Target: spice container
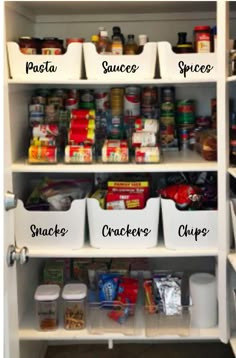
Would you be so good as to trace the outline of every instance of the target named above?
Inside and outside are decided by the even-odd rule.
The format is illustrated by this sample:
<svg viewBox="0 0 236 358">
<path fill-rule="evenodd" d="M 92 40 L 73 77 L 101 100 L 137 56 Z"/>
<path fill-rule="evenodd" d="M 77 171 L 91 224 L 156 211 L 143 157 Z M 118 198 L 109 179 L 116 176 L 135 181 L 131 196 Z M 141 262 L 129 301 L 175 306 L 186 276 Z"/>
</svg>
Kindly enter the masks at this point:
<svg viewBox="0 0 236 358">
<path fill-rule="evenodd" d="M 195 52 L 200 53 L 207 53 L 211 52 L 211 30 L 210 26 L 197 26 L 195 27 L 194 28 L 194 48 Z"/>
<path fill-rule="evenodd" d="M 58 326 L 58 299 L 60 292 L 60 286 L 53 284 L 43 285 L 38 286 L 35 292 L 34 298 L 36 302 L 36 311 L 38 326 L 39 329 L 44 331 L 55 330 Z"/>
<path fill-rule="evenodd" d="M 62 297 L 64 300 L 64 328 L 70 330 L 77 330 L 85 328 L 86 324 L 86 308 L 87 286 L 84 284 L 68 284 L 63 287 Z"/>
</svg>

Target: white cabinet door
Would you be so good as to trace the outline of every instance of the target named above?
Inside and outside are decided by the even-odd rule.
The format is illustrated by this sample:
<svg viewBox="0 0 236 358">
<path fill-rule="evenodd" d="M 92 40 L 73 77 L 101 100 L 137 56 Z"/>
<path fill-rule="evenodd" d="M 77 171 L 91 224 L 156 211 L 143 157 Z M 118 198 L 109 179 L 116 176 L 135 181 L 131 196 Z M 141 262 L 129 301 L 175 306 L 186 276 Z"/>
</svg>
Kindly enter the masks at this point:
<svg viewBox="0 0 236 358">
<path fill-rule="evenodd" d="M 17 288 L 17 280 L 16 263 L 12 266 L 9 267 L 7 263 L 7 257 L 8 249 L 9 245 L 14 245 L 14 210 L 10 210 L 8 211 L 4 211 L 4 358 L 19 358 L 19 349 L 18 326 L 18 311 Z M 11 182 L 11 173 L 5 173 L 4 176 L 5 186 L 4 190 L 11 190 L 10 184 Z"/>
</svg>

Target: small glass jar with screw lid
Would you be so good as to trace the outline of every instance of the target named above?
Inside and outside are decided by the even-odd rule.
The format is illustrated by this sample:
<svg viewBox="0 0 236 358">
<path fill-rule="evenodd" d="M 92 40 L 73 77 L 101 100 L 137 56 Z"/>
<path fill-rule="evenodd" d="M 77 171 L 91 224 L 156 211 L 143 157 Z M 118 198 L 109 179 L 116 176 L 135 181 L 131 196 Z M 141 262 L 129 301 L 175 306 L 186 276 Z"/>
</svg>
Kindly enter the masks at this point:
<svg viewBox="0 0 236 358">
<path fill-rule="evenodd" d="M 64 286 L 62 293 L 63 302 L 64 310 L 64 328 L 70 330 L 80 330 L 86 328 L 86 308 L 87 286 L 84 284 L 80 284 L 74 283 L 72 284 L 68 284 Z"/>
</svg>

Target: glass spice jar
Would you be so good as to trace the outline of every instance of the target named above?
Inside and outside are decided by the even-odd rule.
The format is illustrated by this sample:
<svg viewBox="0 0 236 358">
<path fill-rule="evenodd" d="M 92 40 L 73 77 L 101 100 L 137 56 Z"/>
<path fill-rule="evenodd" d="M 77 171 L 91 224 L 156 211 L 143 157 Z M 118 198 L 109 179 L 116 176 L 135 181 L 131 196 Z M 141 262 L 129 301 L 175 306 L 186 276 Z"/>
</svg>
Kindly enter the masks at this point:
<svg viewBox="0 0 236 358">
<path fill-rule="evenodd" d="M 195 52 L 200 53 L 207 53 L 211 52 L 211 47 L 212 49 L 211 42 L 211 30 L 210 26 L 195 26 L 194 29 L 194 48 Z"/>
</svg>

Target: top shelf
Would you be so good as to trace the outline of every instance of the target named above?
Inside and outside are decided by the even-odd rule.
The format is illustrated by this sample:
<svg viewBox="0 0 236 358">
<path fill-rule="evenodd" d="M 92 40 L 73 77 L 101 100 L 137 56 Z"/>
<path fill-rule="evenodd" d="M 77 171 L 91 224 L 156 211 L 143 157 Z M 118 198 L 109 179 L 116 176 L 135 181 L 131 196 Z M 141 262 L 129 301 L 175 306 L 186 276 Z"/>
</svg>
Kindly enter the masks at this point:
<svg viewBox="0 0 236 358">
<path fill-rule="evenodd" d="M 133 2 L 125 1 L 89 1 L 85 0 L 75 1 L 54 1 L 37 1 L 37 6 L 35 6 L 35 1 L 19 1 L 19 4 L 25 7 L 28 11 L 32 12 L 35 16 L 46 15 L 71 15 L 78 14 L 82 15 L 101 14 L 109 14 L 114 13 L 119 14 L 128 13 L 132 14 L 133 13 L 164 13 L 200 12 L 216 12 L 216 1 L 143 1 L 131 1 Z"/>
<path fill-rule="evenodd" d="M 159 86 L 173 84 L 186 85 L 184 84 L 191 85 L 197 85 L 203 83 L 215 84 L 217 80 L 208 80 L 210 79 L 200 80 L 193 79 L 173 80 L 154 79 L 146 80 L 126 80 L 128 81 L 120 80 L 89 80 L 85 79 L 71 80 L 50 80 L 44 79 L 40 80 L 20 80 L 8 79 L 8 85 L 37 84 L 37 85 L 44 84 L 50 84 L 54 85 L 58 84 L 62 85 L 72 85 L 89 86 L 93 85 L 94 86 L 99 85 L 97 86 L 116 85 L 122 85 L 126 84 L 131 85 L 131 84 L 138 85 L 161 85 Z M 236 75 L 235 80 L 236 82 Z"/>
</svg>

